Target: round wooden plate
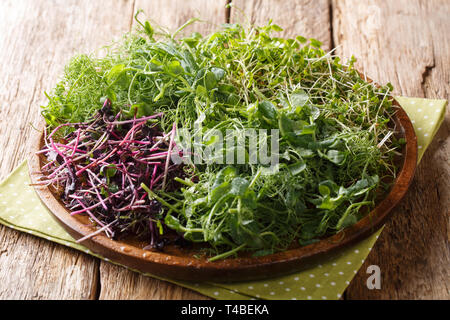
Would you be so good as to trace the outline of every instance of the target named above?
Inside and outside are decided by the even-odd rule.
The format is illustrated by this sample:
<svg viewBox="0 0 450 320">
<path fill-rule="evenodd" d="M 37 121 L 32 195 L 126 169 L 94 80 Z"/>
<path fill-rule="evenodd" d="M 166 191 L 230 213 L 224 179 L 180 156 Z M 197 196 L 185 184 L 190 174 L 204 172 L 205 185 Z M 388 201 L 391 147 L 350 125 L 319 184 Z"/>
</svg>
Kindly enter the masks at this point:
<svg viewBox="0 0 450 320">
<path fill-rule="evenodd" d="M 403 147 L 399 173 L 389 194 L 366 216 L 354 225 L 345 229 L 334 235 L 313 244 L 261 257 L 240 257 L 210 262 L 205 258 L 194 258 L 195 252 L 191 249 L 169 248 L 163 252 L 150 251 L 141 249 L 145 245 L 135 242 L 116 241 L 111 239 L 101 233 L 81 243 L 97 254 L 130 268 L 162 277 L 180 280 L 197 281 L 209 281 L 224 282 L 260 279 L 293 272 L 300 270 L 322 256 L 366 237 L 383 225 L 393 208 L 404 196 L 413 178 L 417 161 L 417 139 L 411 122 L 404 110 L 394 101 L 397 111 L 394 118 L 396 134 L 405 139 L 406 143 Z M 56 219 L 74 239 L 79 239 L 95 231 L 85 218 L 78 216 L 71 216 L 69 212 L 48 187 L 35 186 L 35 190 L 40 198 Z M 29 167 L 32 184 L 39 181 L 42 158 L 33 152 L 29 161 Z M 38 134 L 32 151 L 39 151 L 43 145 L 43 134 Z"/>
</svg>

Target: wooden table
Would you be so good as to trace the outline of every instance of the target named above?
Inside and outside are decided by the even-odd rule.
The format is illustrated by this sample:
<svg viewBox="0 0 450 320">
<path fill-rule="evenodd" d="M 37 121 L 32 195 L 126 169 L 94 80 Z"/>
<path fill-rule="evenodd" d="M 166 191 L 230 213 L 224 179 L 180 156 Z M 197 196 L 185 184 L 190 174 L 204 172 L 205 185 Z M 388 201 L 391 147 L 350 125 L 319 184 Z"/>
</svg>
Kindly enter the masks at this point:
<svg viewBox="0 0 450 320">
<path fill-rule="evenodd" d="M 141 7 L 152 20 L 173 29 L 195 15 L 207 21 L 189 29 L 207 33 L 226 21 L 237 22 L 266 23 L 269 18 L 285 28 L 284 36 L 302 35 L 319 39 L 326 49 L 336 48 L 337 54 L 345 58 L 355 55 L 358 59 L 357 66 L 377 82 L 383 83 L 390 82 L 394 85 L 396 93 L 409 96 L 449 99 L 450 51 L 450 0 L 403 0 L 399 1 L 323 0 L 239 0 L 234 2 L 239 9 L 225 8 L 226 0 L 176 0 L 129 0 L 92 1 L 58 0 L 52 1 L 22 0 L 1 0 L 0 5 L 0 177 L 2 179 L 26 157 L 32 131 L 31 125 L 39 121 L 40 105 L 46 104 L 44 90 L 51 90 L 68 59 L 76 53 L 88 52 L 108 43 L 136 25 L 132 14 Z M 413 185 L 358 274 L 347 289 L 345 299 L 449 299 L 449 238 L 450 176 L 449 151 L 450 113 L 419 166 Z M 145 277 L 60 245 L 0 226 L 0 299 L 205 299 L 199 294 L 165 282 Z M 382 273 L 382 290 L 368 290 L 366 286 L 366 267 L 372 264 L 380 265 Z"/>
</svg>

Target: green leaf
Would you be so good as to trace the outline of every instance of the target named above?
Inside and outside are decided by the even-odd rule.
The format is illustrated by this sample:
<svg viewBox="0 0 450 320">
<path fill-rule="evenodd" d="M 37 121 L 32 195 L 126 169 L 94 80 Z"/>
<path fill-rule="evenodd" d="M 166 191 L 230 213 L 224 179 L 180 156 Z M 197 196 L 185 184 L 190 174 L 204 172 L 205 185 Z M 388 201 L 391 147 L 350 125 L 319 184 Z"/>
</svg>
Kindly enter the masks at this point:
<svg viewBox="0 0 450 320">
<path fill-rule="evenodd" d="M 177 60 L 172 60 L 167 66 L 167 70 L 172 74 L 177 75 L 185 72 L 181 65 L 179 61 Z"/>
<path fill-rule="evenodd" d="M 331 191 L 329 187 L 325 185 L 319 185 L 318 189 L 320 194 L 323 196 L 329 196 L 331 193 Z"/>
<path fill-rule="evenodd" d="M 214 189 L 218 186 L 227 181 L 228 182 L 232 180 L 236 175 L 236 170 L 235 168 L 231 166 L 228 166 L 220 170 L 216 177 L 215 181 L 212 187 Z"/>
<path fill-rule="evenodd" d="M 303 158 L 310 158 L 314 156 L 315 154 L 313 150 L 309 149 L 301 148 L 297 148 L 296 150 L 299 155 Z"/>
<path fill-rule="evenodd" d="M 319 186 L 324 186 L 328 187 L 330 191 L 334 194 L 338 193 L 340 188 L 334 181 L 330 180 L 324 180 L 319 183 Z M 329 193 L 327 194 L 332 194 L 330 193 Z"/>
<path fill-rule="evenodd" d="M 307 40 L 305 37 L 301 36 L 298 36 L 295 38 L 299 43 L 304 44 L 308 41 Z"/>
<path fill-rule="evenodd" d="M 236 88 L 234 86 L 226 84 L 221 84 L 220 86 L 219 84 L 218 90 L 219 92 L 227 94 L 231 94 L 236 92 Z"/>
<path fill-rule="evenodd" d="M 320 48 L 322 46 L 322 42 L 321 42 L 316 39 L 311 38 L 310 40 L 311 46 L 312 46 L 316 48 Z"/>
<path fill-rule="evenodd" d="M 240 99 L 239 98 L 236 94 L 230 94 L 227 99 L 227 104 L 230 105 L 234 106 L 238 104 Z"/>
<path fill-rule="evenodd" d="M 253 210 L 257 208 L 257 200 L 256 195 L 254 191 L 247 188 L 247 189 L 241 197 L 242 205 L 251 210 Z"/>
<path fill-rule="evenodd" d="M 325 157 L 330 161 L 337 165 L 342 165 L 345 161 L 346 157 L 346 153 L 342 151 L 334 150 L 329 150 L 326 154 L 326 156 Z"/>
<path fill-rule="evenodd" d="M 337 206 L 336 202 L 331 199 L 331 198 L 327 196 L 325 197 L 324 197 L 319 205 L 317 205 L 317 208 L 327 210 L 334 210 Z"/>
<path fill-rule="evenodd" d="M 277 164 L 273 166 L 268 166 L 266 167 L 262 166 L 260 167 L 260 171 L 262 176 L 269 175 L 273 175 L 278 173 L 280 169 L 280 164 Z"/>
<path fill-rule="evenodd" d="M 300 231 L 300 237 L 303 241 L 308 240 L 310 240 L 318 236 L 317 235 L 316 229 L 317 229 L 316 223 L 311 221 L 312 222 L 307 222 L 302 225 Z"/>
<path fill-rule="evenodd" d="M 293 110 L 297 110 L 297 108 L 302 107 L 308 102 L 309 98 L 308 94 L 307 94 L 304 90 L 300 89 L 295 91 L 290 95 L 290 102 L 293 108 Z"/>
<path fill-rule="evenodd" d="M 231 187 L 229 182 L 225 181 L 219 185 L 215 186 L 209 196 L 209 203 L 212 205 L 216 202 L 228 192 L 230 192 L 229 191 Z"/>
<path fill-rule="evenodd" d="M 263 242 L 261 238 L 258 233 L 259 233 L 258 227 L 255 221 L 240 221 L 237 215 L 231 215 L 229 221 L 228 227 L 229 227 L 232 238 L 236 243 L 246 243 L 250 246 L 254 248 L 260 248 L 263 246 Z"/>
<path fill-rule="evenodd" d="M 237 177 L 232 180 L 230 193 L 237 196 L 242 196 L 248 188 L 249 184 L 249 181 L 245 179 L 240 177 Z"/>
<path fill-rule="evenodd" d="M 273 31 L 279 32 L 284 31 L 282 30 L 284 29 L 279 26 L 275 24 L 273 24 L 272 23 L 271 28 Z"/>
<path fill-rule="evenodd" d="M 181 53 L 181 57 L 182 57 L 181 61 L 181 65 L 185 71 L 189 73 L 194 74 L 197 72 L 198 72 L 198 68 L 199 68 L 194 58 L 191 53 L 187 50 L 183 50 Z"/>
<path fill-rule="evenodd" d="M 287 206 L 293 210 L 295 210 L 295 212 L 300 213 L 304 212 L 306 209 L 306 205 L 303 198 L 303 194 L 301 190 L 298 190 L 293 188 L 289 188 L 289 190 L 286 194 L 285 202 Z"/>
<path fill-rule="evenodd" d="M 214 75 L 217 81 L 219 81 L 223 79 L 226 73 L 225 69 L 214 67 L 210 69 L 212 70 L 211 71 Z"/>
<path fill-rule="evenodd" d="M 354 215 L 348 215 L 348 216 L 344 218 L 344 219 L 340 224 L 339 228 L 340 230 L 355 224 L 358 220 Z"/>
<path fill-rule="evenodd" d="M 109 84 L 111 84 L 117 80 L 122 74 L 125 68 L 126 68 L 124 64 L 120 64 L 113 66 L 108 73 L 107 72 L 106 78 Z"/>
<path fill-rule="evenodd" d="M 315 125 L 305 125 L 299 121 L 295 121 L 290 119 L 287 115 L 281 114 L 278 122 L 281 134 L 285 138 L 292 144 L 296 146 L 301 147 L 305 149 L 314 149 L 309 146 L 310 143 L 314 143 L 312 136 L 315 132 Z"/>
<path fill-rule="evenodd" d="M 310 112 L 309 110 L 310 115 L 314 121 L 315 120 L 318 119 L 321 113 L 320 109 L 314 106 L 310 106 Z"/>
<path fill-rule="evenodd" d="M 347 192 L 353 196 L 358 196 L 365 193 L 366 192 L 370 189 L 376 186 L 379 182 L 379 178 L 377 175 L 373 175 L 375 176 L 365 178 L 358 180 L 355 184 L 348 188 L 347 187 Z"/>
<path fill-rule="evenodd" d="M 115 176 L 116 172 L 117 174 L 117 169 L 112 167 L 108 167 L 106 170 L 106 176 L 110 178 L 114 176 Z"/>
<path fill-rule="evenodd" d="M 288 166 L 288 168 L 292 175 L 297 175 L 302 172 L 306 169 L 306 163 L 303 161 L 299 161 L 293 164 Z"/>
<path fill-rule="evenodd" d="M 258 103 L 258 111 L 264 118 L 264 119 L 270 123 L 276 121 L 278 112 L 277 111 L 274 105 L 269 101 L 263 101 Z"/>
<path fill-rule="evenodd" d="M 316 129 L 316 125 L 303 125 L 300 130 L 295 130 L 295 134 L 298 135 L 310 135 L 315 134 Z"/>
<path fill-rule="evenodd" d="M 208 93 L 206 88 L 204 86 L 200 85 L 199 84 L 196 88 L 196 95 L 202 97 L 208 97 Z"/>
<path fill-rule="evenodd" d="M 214 73 L 210 71 L 207 71 L 204 78 L 204 84 L 207 91 L 209 91 L 217 87 L 217 81 L 216 77 Z"/>
<path fill-rule="evenodd" d="M 168 227 L 177 231 L 183 231 L 183 228 L 179 220 L 175 217 L 169 214 L 168 213 L 165 217 L 164 221 L 165 223 Z"/>
<path fill-rule="evenodd" d="M 153 29 L 148 21 L 146 21 L 145 24 L 144 29 L 146 33 L 150 39 L 153 39 L 154 29 Z"/>
<path fill-rule="evenodd" d="M 297 127 L 295 122 L 288 117 L 287 115 L 283 114 L 281 114 L 279 118 L 279 127 L 282 135 L 284 136 L 288 136 L 292 134 Z"/>
</svg>

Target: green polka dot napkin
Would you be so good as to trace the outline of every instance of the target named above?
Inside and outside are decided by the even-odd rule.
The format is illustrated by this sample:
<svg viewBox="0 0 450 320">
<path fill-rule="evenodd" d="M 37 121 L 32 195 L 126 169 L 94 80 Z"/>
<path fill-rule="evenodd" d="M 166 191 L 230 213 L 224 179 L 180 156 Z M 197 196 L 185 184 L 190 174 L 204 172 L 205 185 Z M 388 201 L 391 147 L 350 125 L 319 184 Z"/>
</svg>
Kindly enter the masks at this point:
<svg viewBox="0 0 450 320">
<path fill-rule="evenodd" d="M 285 276 L 256 281 L 226 284 L 222 283 L 197 283 L 174 281 L 170 279 L 162 279 L 191 289 L 217 299 L 339 299 L 346 288 L 363 263 L 373 246 L 382 230 L 380 230 L 361 242 L 325 257 L 321 262 L 313 266 L 307 267 L 301 272 Z M 30 184 L 27 163 L 23 161 L 0 185 L 0 224 L 77 249 L 107 261 L 109 260 L 95 254 L 83 246 L 78 244 L 53 219 L 50 213 L 41 203 Z M 447 101 L 443 100 L 433 100 L 414 98 L 396 97 L 398 101 L 406 111 L 411 119 L 418 137 L 419 161 L 433 138 L 444 118 Z M 152 277 L 156 277 L 150 274 L 143 274 Z"/>
</svg>

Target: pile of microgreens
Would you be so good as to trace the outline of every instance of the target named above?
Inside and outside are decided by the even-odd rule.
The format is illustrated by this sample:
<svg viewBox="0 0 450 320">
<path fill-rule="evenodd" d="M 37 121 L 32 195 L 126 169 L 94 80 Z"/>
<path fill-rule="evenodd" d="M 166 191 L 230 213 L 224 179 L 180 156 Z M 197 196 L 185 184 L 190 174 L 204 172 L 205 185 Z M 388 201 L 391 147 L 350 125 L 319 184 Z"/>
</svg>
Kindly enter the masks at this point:
<svg viewBox="0 0 450 320">
<path fill-rule="evenodd" d="M 339 58 L 322 50 L 319 41 L 298 36 L 294 39 L 277 38 L 272 34 L 283 29 L 270 22 L 267 26 L 246 28 L 238 24 L 226 24 L 221 30 L 204 37 L 197 33 L 187 37 L 178 36 L 191 20 L 172 34 L 152 27 L 148 22 L 142 23 L 136 18 L 141 27 L 109 48 L 109 53 L 103 58 L 81 55 L 73 58 L 66 68 L 64 77 L 49 97 L 49 104 L 44 107 L 43 114 L 50 128 L 66 123 L 85 122 L 92 118 L 107 98 L 111 103 L 113 113 L 122 121 L 162 114 L 157 123 L 163 135 L 179 128 L 193 129 L 197 120 L 202 119 L 202 130 L 216 130 L 255 128 L 280 130 L 279 150 L 280 162 L 276 170 L 255 164 L 230 165 L 213 163 L 182 167 L 185 171 L 175 179 L 182 187 L 170 189 L 158 188 L 147 189 L 148 179 L 140 181 L 149 198 L 163 204 L 156 215 L 149 213 L 147 218 L 175 231 L 189 241 L 208 243 L 209 254 L 215 254 L 210 260 L 221 259 L 242 251 L 263 255 L 286 249 L 295 243 L 306 245 L 355 223 L 375 206 L 380 194 L 388 190 L 387 178 L 395 177 L 394 158 L 398 144 L 389 125 L 393 112 L 390 85 L 378 87 L 362 78 L 353 66 L 354 59 L 343 65 Z M 131 207 L 124 215 L 131 216 L 134 211 Z M 73 134 L 67 126 L 65 134 Z M 110 214 L 109 206 L 103 213 Z"/>
<path fill-rule="evenodd" d="M 62 124 L 53 129 L 51 133 L 44 132 L 44 147 L 37 153 L 46 155 L 48 161 L 42 168 L 45 177 L 37 184 L 44 185 L 52 185 L 59 192 L 61 201 L 70 209 L 72 215 L 86 214 L 100 229 L 78 240 L 80 242 L 104 231 L 110 238 L 117 239 L 130 235 L 149 242 L 148 248 L 162 248 L 169 239 L 162 237 L 164 230 L 161 220 L 161 202 L 147 198 L 152 189 L 172 191 L 178 188 L 176 180 L 184 176 L 183 166 L 169 162 L 174 144 L 175 127 L 168 135 L 160 132 L 156 123 L 151 122 L 162 116 L 161 114 L 126 120 L 119 120 L 121 114 L 112 114 L 110 101 L 106 98 L 103 108 L 88 122 Z M 70 132 L 61 138 L 60 132 L 65 128 L 71 128 Z"/>
</svg>

